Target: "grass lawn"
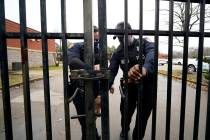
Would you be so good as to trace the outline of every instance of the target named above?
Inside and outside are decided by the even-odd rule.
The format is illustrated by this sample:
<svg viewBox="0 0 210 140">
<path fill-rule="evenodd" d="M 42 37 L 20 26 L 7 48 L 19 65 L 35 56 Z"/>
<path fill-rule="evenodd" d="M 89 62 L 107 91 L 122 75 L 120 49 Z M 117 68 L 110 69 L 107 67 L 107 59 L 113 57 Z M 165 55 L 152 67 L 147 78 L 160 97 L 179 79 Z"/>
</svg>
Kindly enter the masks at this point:
<svg viewBox="0 0 210 140">
<path fill-rule="evenodd" d="M 9 72 L 9 82 L 10 86 L 13 85 L 17 84 L 22 82 L 22 76 L 21 72 L 17 73 L 19 72 L 15 73 L 17 72 Z M 30 71 L 40 71 L 41 75 L 42 74 L 43 68 L 41 67 L 33 67 L 35 68 L 30 68 L 29 72 Z M 50 66 L 49 69 L 49 71 L 56 70 L 62 70 L 62 67 L 61 66 L 57 67 L 59 66 Z M 1 74 L 0 77 L 0 88 L 2 88 Z"/>
<path fill-rule="evenodd" d="M 9 73 L 9 81 L 10 85 L 14 85 L 18 83 L 21 83 L 22 81 L 22 74 Z M 197 73 L 196 72 L 194 73 L 188 73 L 187 75 L 187 79 L 188 81 L 196 84 Z M 174 70 L 172 73 L 173 76 L 179 78 L 177 79 L 182 79 L 182 71 L 180 70 Z M 202 85 L 208 85 L 208 78 L 207 80 L 204 72 L 202 75 Z M 52 70 L 62 70 L 62 66 L 50 66 L 49 68 L 50 72 Z M 30 71 L 38 71 L 42 72 L 43 68 L 41 67 L 33 67 L 35 68 L 30 68 Z M 159 70 L 159 73 L 167 75 L 167 71 L 161 70 Z M 0 88 L 2 88 L 1 74 L 0 77 Z"/>
<path fill-rule="evenodd" d="M 64 68 L 61 66 L 51 66 L 50 65 L 49 70 L 62 70 Z M 34 68 L 30 68 L 30 70 L 43 70 L 43 67 L 32 67 Z"/>
<path fill-rule="evenodd" d="M 10 85 L 14 85 L 22 82 L 22 74 L 9 74 L 9 83 Z M 2 88 L 2 82 L 0 78 L 0 88 Z M 0 77 L 1 79 L 1 75 Z"/>
<path fill-rule="evenodd" d="M 197 73 L 196 72 L 194 73 L 188 73 L 187 75 L 187 79 L 189 82 L 196 83 L 197 77 Z M 179 78 L 177 79 L 182 79 L 182 71 L 180 70 L 173 70 L 172 74 L 173 76 Z M 207 80 L 204 72 L 202 75 L 202 85 L 208 85 L 208 78 Z M 159 70 L 159 73 L 164 74 L 168 75 L 167 74 L 167 71 L 161 70 Z"/>
</svg>

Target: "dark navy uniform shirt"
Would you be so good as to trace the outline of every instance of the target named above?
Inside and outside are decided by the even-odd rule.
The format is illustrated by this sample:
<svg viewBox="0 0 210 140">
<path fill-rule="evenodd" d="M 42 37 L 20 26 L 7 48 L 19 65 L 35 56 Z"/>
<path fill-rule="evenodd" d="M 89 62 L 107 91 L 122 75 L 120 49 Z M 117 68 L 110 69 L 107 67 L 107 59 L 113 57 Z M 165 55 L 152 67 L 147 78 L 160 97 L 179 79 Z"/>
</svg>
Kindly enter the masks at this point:
<svg viewBox="0 0 210 140">
<path fill-rule="evenodd" d="M 68 63 L 70 67 L 71 70 L 76 69 L 88 69 L 91 67 L 87 65 L 84 61 L 84 44 L 82 43 L 75 43 L 73 47 L 69 48 L 67 53 L 68 57 Z M 99 44 L 98 42 L 94 42 L 94 52 L 95 60 L 95 64 L 99 64 L 100 60 L 99 62 L 100 55 L 99 57 Z"/>
<path fill-rule="evenodd" d="M 118 72 L 119 67 L 119 65 L 124 72 L 125 67 L 124 62 L 125 64 L 124 55 L 124 50 L 122 45 L 119 45 L 119 46 L 112 56 L 110 62 L 109 70 L 111 71 L 111 77 L 109 81 L 109 87 L 111 87 Z M 143 64 L 143 68 L 144 66 L 147 70 L 148 71 L 147 80 L 151 81 L 152 79 L 153 78 L 149 78 L 154 72 L 154 43 L 148 42 L 147 40 L 143 39 L 143 46 L 142 51 L 143 49 L 143 54 L 142 58 L 144 63 Z M 138 64 L 139 52 L 140 44 L 139 46 L 139 41 L 138 39 L 134 39 L 133 44 L 132 42 L 131 46 L 128 46 L 128 70 L 133 66 L 137 64 Z M 144 79 L 146 79 L 145 77 Z"/>
<path fill-rule="evenodd" d="M 91 67 L 87 64 L 84 62 L 84 44 L 82 43 L 75 43 L 73 47 L 69 48 L 67 52 L 68 58 L 68 63 L 70 70 L 81 69 L 91 70 L 90 69 Z M 98 42 L 94 42 L 94 53 L 95 63 L 93 64 L 99 64 L 100 62 L 99 57 L 100 59 L 99 51 L 100 47 L 99 49 L 99 44 Z M 98 81 L 94 81 L 94 94 L 96 98 L 100 93 L 99 94 L 100 89 L 100 82 Z M 78 84 L 76 84 L 76 86 L 80 84 L 77 83 L 84 83 L 83 82 L 79 82 L 78 80 L 71 80 L 73 84 L 74 82 Z"/>
</svg>

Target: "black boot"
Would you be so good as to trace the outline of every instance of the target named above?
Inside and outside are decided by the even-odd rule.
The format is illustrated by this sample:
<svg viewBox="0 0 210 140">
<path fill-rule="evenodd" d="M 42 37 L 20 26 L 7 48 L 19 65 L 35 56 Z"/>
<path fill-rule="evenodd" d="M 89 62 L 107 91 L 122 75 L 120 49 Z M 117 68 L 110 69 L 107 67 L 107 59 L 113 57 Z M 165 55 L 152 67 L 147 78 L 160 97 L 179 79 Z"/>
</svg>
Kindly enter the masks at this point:
<svg viewBox="0 0 210 140">
<path fill-rule="evenodd" d="M 120 134 L 120 140 L 124 140 L 125 138 L 123 131 L 121 131 Z"/>
</svg>

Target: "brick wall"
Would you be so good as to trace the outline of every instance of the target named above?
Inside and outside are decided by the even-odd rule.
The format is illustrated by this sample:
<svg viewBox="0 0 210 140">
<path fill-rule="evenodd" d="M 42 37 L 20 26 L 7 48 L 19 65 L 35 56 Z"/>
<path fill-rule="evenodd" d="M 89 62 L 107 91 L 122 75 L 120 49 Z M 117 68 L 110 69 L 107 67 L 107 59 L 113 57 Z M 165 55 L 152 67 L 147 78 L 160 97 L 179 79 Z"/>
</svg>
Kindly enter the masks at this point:
<svg viewBox="0 0 210 140">
<path fill-rule="evenodd" d="M 41 51 L 42 49 L 42 41 L 39 39 L 28 39 L 27 42 L 28 48 L 32 50 L 36 50 Z M 17 48 L 21 48 L 20 41 L 19 39 L 7 39 L 7 46 Z M 53 39 L 48 39 L 48 52 L 56 52 L 55 45 L 55 40 Z"/>
<path fill-rule="evenodd" d="M 42 66 L 42 52 L 40 51 L 29 50 L 28 53 L 29 67 L 38 67 Z M 12 63 L 15 62 L 21 62 L 21 50 L 19 48 L 15 48 L 9 47 L 7 48 L 8 58 L 8 64 L 10 71 L 12 68 Z M 50 66 L 53 65 L 55 65 L 55 53 L 48 53 L 48 61 Z"/>
<path fill-rule="evenodd" d="M 27 41 L 28 49 L 29 63 L 29 67 L 33 67 L 42 66 L 42 43 L 41 39 L 28 39 Z M 12 67 L 12 63 L 15 62 L 21 62 L 21 49 L 20 39 L 7 39 L 8 61 L 9 69 L 13 68 Z M 56 51 L 55 44 L 55 40 L 53 39 L 48 39 L 48 51 L 49 65 L 55 65 L 55 55 Z M 20 32 L 20 26 L 18 23 L 8 20 L 6 20 L 6 32 Z M 38 33 L 40 32 L 30 28 L 27 28 L 27 32 L 31 32 Z"/>
</svg>

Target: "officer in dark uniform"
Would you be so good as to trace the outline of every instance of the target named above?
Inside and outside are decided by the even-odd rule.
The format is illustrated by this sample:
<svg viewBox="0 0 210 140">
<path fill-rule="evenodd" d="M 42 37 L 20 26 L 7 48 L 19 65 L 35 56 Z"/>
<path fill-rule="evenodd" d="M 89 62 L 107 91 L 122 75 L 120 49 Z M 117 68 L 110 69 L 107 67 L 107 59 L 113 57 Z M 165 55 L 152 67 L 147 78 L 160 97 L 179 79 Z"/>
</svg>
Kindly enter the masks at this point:
<svg viewBox="0 0 210 140">
<path fill-rule="evenodd" d="M 139 62 L 138 60 L 139 56 L 139 52 L 140 46 L 139 39 L 135 39 L 132 35 L 128 35 L 128 79 L 128 112 L 127 116 L 128 126 L 128 131 L 130 128 L 130 123 L 134 112 L 138 103 L 138 87 L 135 81 L 139 79 L 142 79 L 143 83 L 142 96 L 143 100 L 142 105 L 142 112 L 141 121 L 139 121 L 143 123 L 138 125 L 142 125 L 142 130 L 140 130 L 142 133 L 141 140 L 144 136 L 145 130 L 146 129 L 147 121 L 150 115 L 152 108 L 152 98 L 153 94 L 154 63 L 154 44 L 149 42 L 145 39 L 143 39 L 143 54 L 142 58 L 143 60 L 142 73 L 140 73 Z M 118 38 L 120 44 L 116 50 L 113 54 L 111 59 L 109 68 L 111 72 L 111 77 L 109 83 L 109 87 L 111 87 L 116 76 L 118 72 L 119 66 L 123 70 L 125 69 L 124 60 L 124 36 L 122 35 L 117 35 L 119 36 L 114 36 L 113 39 Z M 120 139 L 124 139 L 123 131 L 124 129 L 124 105 L 125 99 L 121 98 L 120 110 L 121 112 L 121 124 L 122 130 L 120 134 Z M 137 137 L 139 132 L 136 131 L 138 131 L 137 126 L 138 126 L 137 121 L 137 117 L 136 115 L 136 120 L 135 127 L 133 131 L 133 140 L 138 140 Z M 124 22 L 121 22 L 117 24 L 116 29 L 124 29 Z M 128 29 L 132 29 L 129 23 L 128 25 Z M 120 82 L 123 83 L 125 82 Z"/>
<path fill-rule="evenodd" d="M 72 46 L 74 47 L 69 48 L 67 53 L 68 55 L 68 62 L 70 70 L 83 69 L 87 70 L 88 71 L 90 70 L 90 66 L 84 62 L 84 44 L 83 42 L 81 43 L 76 43 Z M 84 115 L 85 113 L 85 98 L 84 91 L 81 91 L 84 89 L 84 84 L 82 80 L 74 80 L 70 79 L 69 92 L 69 96 L 71 97 L 76 89 L 78 88 L 82 89 L 82 90 L 78 90 L 79 93 L 73 98 L 73 102 L 74 104 L 78 115 Z M 98 43 L 99 35 L 98 29 L 95 25 L 94 28 L 94 49 L 95 63 L 94 68 L 95 70 L 99 70 L 100 69 L 99 62 L 99 41 Z M 95 103 L 95 108 L 96 108 L 95 112 L 98 113 L 100 112 L 100 104 L 99 85 L 99 81 L 94 81 L 94 89 Z M 79 120 L 81 126 L 82 134 L 82 140 L 86 140 L 86 122 L 85 117 L 80 117 Z M 99 140 L 100 138 L 96 128 L 96 140 Z"/>
</svg>

